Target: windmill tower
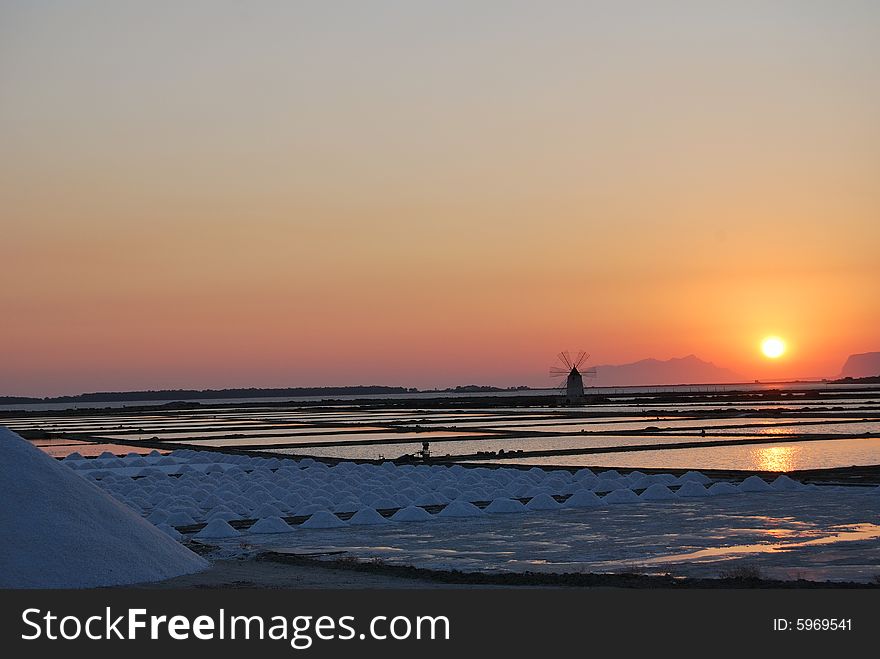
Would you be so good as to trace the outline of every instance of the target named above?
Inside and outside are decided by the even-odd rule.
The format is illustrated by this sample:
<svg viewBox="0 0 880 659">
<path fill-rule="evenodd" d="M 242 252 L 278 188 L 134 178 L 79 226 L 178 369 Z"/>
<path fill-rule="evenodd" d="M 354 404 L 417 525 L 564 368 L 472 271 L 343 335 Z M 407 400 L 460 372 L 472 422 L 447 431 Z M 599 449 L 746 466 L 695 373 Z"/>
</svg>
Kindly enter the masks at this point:
<svg viewBox="0 0 880 659">
<path fill-rule="evenodd" d="M 573 404 L 583 403 L 585 399 L 583 376 L 595 377 L 596 373 L 595 368 L 581 370 L 582 365 L 589 358 L 588 354 L 582 351 L 573 360 L 567 350 L 558 354 L 558 358 L 562 365 L 551 367 L 550 372 L 551 377 L 566 377 L 564 389 L 566 404 Z"/>
</svg>

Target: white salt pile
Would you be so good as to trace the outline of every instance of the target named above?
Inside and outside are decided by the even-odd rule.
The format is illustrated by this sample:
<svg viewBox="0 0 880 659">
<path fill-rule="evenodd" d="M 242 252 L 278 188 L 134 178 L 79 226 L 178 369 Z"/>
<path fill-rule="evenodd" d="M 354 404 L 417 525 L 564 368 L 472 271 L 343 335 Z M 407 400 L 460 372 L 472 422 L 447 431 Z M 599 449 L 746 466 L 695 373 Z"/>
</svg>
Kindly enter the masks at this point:
<svg viewBox="0 0 880 659">
<path fill-rule="evenodd" d="M 346 526 L 346 523 L 330 512 L 326 510 L 319 510 L 312 514 L 306 521 L 301 524 L 301 528 L 322 529 L 326 529 Z"/>
<path fill-rule="evenodd" d="M 525 506 L 519 501 L 515 499 L 505 498 L 495 498 L 485 509 L 485 513 L 496 514 L 504 514 L 522 512 L 525 510 Z"/>
<path fill-rule="evenodd" d="M 603 497 L 601 502 L 611 504 L 635 503 L 640 501 L 639 497 L 632 491 L 628 489 L 622 488 L 613 491 Z"/>
<path fill-rule="evenodd" d="M 220 519 L 227 522 L 233 520 L 240 519 L 241 516 L 233 512 L 226 510 L 219 509 L 210 513 L 207 521 L 212 521 L 216 519 Z"/>
<path fill-rule="evenodd" d="M 174 527 L 188 526 L 196 524 L 196 520 L 186 511 L 181 510 L 168 515 L 163 522 Z"/>
<path fill-rule="evenodd" d="M 688 471 L 677 479 L 679 483 L 694 482 L 705 486 L 709 484 L 713 481 L 699 471 Z"/>
<path fill-rule="evenodd" d="M 483 511 L 470 502 L 457 500 L 451 502 L 437 514 L 441 517 L 475 517 L 484 515 Z"/>
<path fill-rule="evenodd" d="M 426 521 L 432 519 L 432 515 L 422 508 L 417 506 L 409 506 L 401 509 L 392 515 L 391 520 L 397 522 L 411 522 Z"/>
<path fill-rule="evenodd" d="M 738 487 L 743 492 L 763 492 L 772 491 L 772 489 L 768 483 L 756 475 L 752 475 L 745 479 Z"/>
<path fill-rule="evenodd" d="M 207 524 L 202 530 L 195 534 L 194 538 L 215 539 L 221 539 L 239 536 L 239 532 L 225 521 L 221 519 L 214 519 Z"/>
<path fill-rule="evenodd" d="M 356 525 L 378 525 L 390 523 L 388 519 L 382 516 L 375 508 L 367 507 L 357 511 L 349 520 L 349 524 Z"/>
<path fill-rule="evenodd" d="M 261 534 L 286 533 L 293 531 L 293 528 L 278 516 L 273 516 L 260 519 L 256 522 L 248 529 L 248 533 Z"/>
<path fill-rule="evenodd" d="M 677 495 L 680 497 L 705 497 L 709 495 L 708 490 L 701 484 L 695 481 L 686 481 L 677 491 Z"/>
<path fill-rule="evenodd" d="M 151 582 L 200 571 L 208 567 L 207 562 L 69 468 L 76 460 L 62 463 L 50 457 L 8 429 L 0 427 L 0 558 L 0 588 L 82 588 Z"/>
<path fill-rule="evenodd" d="M 447 504 L 451 500 L 448 496 L 444 496 L 442 493 L 434 491 L 420 493 L 414 500 L 412 505 L 420 506 L 443 505 Z"/>
<path fill-rule="evenodd" d="M 634 470 L 628 474 L 624 477 L 628 484 L 629 484 L 630 488 L 634 488 L 636 484 L 641 482 L 648 478 L 646 474 L 638 470 Z"/>
<path fill-rule="evenodd" d="M 777 477 L 770 485 L 774 490 L 781 491 L 797 491 L 806 488 L 803 484 L 783 474 Z"/>
<path fill-rule="evenodd" d="M 331 511 L 335 513 L 353 513 L 358 511 L 362 507 L 361 503 L 352 499 L 350 499 L 340 503 L 334 504 Z"/>
<path fill-rule="evenodd" d="M 736 494 L 740 494 L 742 492 L 734 485 L 727 482 L 716 482 L 708 488 L 708 491 L 711 496 L 716 496 Z"/>
<path fill-rule="evenodd" d="M 636 479 L 627 479 L 629 485 L 629 489 L 638 490 L 642 490 L 647 489 L 651 485 L 655 483 L 660 482 L 654 479 L 650 476 L 646 476 Z"/>
<path fill-rule="evenodd" d="M 601 505 L 601 498 L 596 495 L 593 491 L 582 489 L 573 494 L 563 503 L 564 507 L 571 508 L 578 508 L 597 507 Z"/>
<path fill-rule="evenodd" d="M 642 500 L 651 501 L 660 501 L 674 499 L 678 498 L 678 495 L 671 490 L 665 485 L 658 483 L 654 483 L 646 488 L 639 496 Z"/>
<path fill-rule="evenodd" d="M 534 496 L 526 505 L 527 510 L 552 510 L 560 508 L 561 506 L 551 495 L 544 493 Z"/>
<path fill-rule="evenodd" d="M 94 484 L 152 522 L 186 532 L 192 524 L 218 522 L 200 537 L 208 538 L 213 533 L 234 537 L 240 534 L 226 522 L 261 519 L 244 533 L 256 535 L 272 528 L 289 533 L 283 518 L 311 516 L 300 528 L 360 528 L 363 533 L 371 524 L 388 526 L 388 522 L 414 522 L 459 517 L 484 517 L 488 514 L 533 511 L 536 517 L 559 508 L 611 508 L 606 504 L 656 501 L 671 505 L 691 505 L 701 499 L 690 497 L 807 488 L 786 477 L 775 480 L 772 486 L 754 476 L 739 486 L 715 482 L 696 470 L 677 476 L 668 473 L 646 474 L 636 470 L 623 475 L 613 469 L 595 473 L 586 468 L 580 470 L 497 468 L 432 465 L 358 464 L 346 461 L 330 466 L 312 459 L 284 459 L 179 449 L 166 456 L 157 455 L 95 458 L 74 457 L 64 460 L 79 478 Z M 424 509 L 445 506 L 442 513 L 430 514 Z M 472 504 L 476 502 L 490 502 L 483 511 Z M 387 519 L 377 511 L 394 514 Z M 525 507 L 517 499 L 530 501 Z"/>
<path fill-rule="evenodd" d="M 173 527 L 167 524 L 158 524 L 157 528 L 173 539 L 176 540 L 181 540 L 184 536 Z"/>
<path fill-rule="evenodd" d="M 591 486 L 591 490 L 595 492 L 610 492 L 619 489 L 628 489 L 629 485 L 627 480 L 618 476 L 610 475 L 609 472 L 603 472 L 595 482 Z"/>
</svg>

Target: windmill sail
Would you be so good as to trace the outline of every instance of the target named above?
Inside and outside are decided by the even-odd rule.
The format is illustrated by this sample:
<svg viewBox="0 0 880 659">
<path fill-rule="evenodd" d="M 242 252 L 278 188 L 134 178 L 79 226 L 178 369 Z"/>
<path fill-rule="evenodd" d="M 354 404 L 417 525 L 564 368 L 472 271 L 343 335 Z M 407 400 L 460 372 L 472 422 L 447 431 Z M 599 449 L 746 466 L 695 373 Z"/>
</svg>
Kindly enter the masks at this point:
<svg viewBox="0 0 880 659">
<path fill-rule="evenodd" d="M 588 353 L 581 351 L 573 359 L 568 351 L 561 351 L 557 356 L 562 365 L 551 366 L 550 373 L 551 377 L 566 377 L 564 391 L 567 404 L 576 404 L 584 401 L 585 395 L 584 391 L 583 376 L 595 377 L 596 373 L 595 368 L 581 370 L 582 366 L 589 357 Z"/>
</svg>

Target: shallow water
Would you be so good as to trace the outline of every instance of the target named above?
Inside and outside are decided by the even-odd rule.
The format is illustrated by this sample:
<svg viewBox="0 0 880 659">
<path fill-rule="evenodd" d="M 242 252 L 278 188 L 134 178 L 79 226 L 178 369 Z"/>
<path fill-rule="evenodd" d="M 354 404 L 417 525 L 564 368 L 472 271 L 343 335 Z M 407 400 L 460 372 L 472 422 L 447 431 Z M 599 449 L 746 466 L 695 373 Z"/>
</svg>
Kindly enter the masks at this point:
<svg viewBox="0 0 880 659">
<path fill-rule="evenodd" d="M 425 432 L 372 432 L 368 433 L 350 432 L 335 434 L 290 435 L 279 437 L 264 438 L 256 437 L 252 438 L 195 440 L 190 442 L 193 446 L 230 447 L 244 447 L 251 445 L 283 444 L 293 446 L 305 443 L 320 443 L 333 444 L 342 441 L 366 441 L 378 443 L 390 440 L 406 440 L 418 439 L 420 448 L 422 441 L 427 441 L 438 438 L 470 436 L 476 437 L 487 436 L 483 433 L 471 432 L 441 431 L 427 431 Z M 309 453 L 313 447 L 305 447 L 299 451 Z"/>
<path fill-rule="evenodd" d="M 646 407 L 642 400 L 633 403 L 570 408 L 404 409 L 346 407 L 316 409 L 307 407 L 200 408 L 196 410 L 114 414 L 89 413 L 85 416 L 12 418 L 0 422 L 16 429 L 93 436 L 100 444 L 119 440 L 161 440 L 201 447 L 274 447 L 265 449 L 283 454 L 356 459 L 385 459 L 415 454 L 427 440 L 433 456 L 472 456 L 480 452 L 583 450 L 656 444 L 657 450 L 510 458 L 504 458 L 518 464 L 587 465 L 673 468 L 776 469 L 817 468 L 880 463 L 878 443 L 867 439 L 793 442 L 801 436 L 823 434 L 849 436 L 880 432 L 880 416 L 853 419 L 823 411 L 816 417 L 802 417 L 793 411 L 771 418 L 757 418 L 746 413 L 730 416 L 731 407 L 703 400 L 659 405 L 675 411 L 723 418 L 684 418 L 633 414 Z M 837 399 L 822 397 L 804 401 L 793 395 L 776 407 L 792 410 L 799 405 L 812 408 L 862 406 L 867 403 L 848 394 Z M 746 440 L 756 444 L 683 449 L 665 448 L 672 444 Z M 735 409 L 768 410 L 771 406 L 758 401 L 735 403 Z M 783 444 L 768 441 L 789 436 L 794 440 Z M 860 410 L 859 417 L 870 417 L 871 413 Z M 639 432 L 653 426 L 654 432 Z"/>
<path fill-rule="evenodd" d="M 859 439 L 821 440 L 805 442 L 791 442 L 772 444 L 654 450 L 524 458 L 476 460 L 475 463 L 489 462 L 503 464 L 625 467 L 635 468 L 702 469 L 727 469 L 753 471 L 788 471 L 806 469 L 819 469 L 859 465 L 875 465 L 880 463 L 880 439 Z"/>
<path fill-rule="evenodd" d="M 207 439 L 217 437 L 227 437 L 231 435 L 240 435 L 242 439 L 233 439 L 228 441 L 244 443 L 263 443 L 262 435 L 279 437 L 288 442 L 295 442 L 299 437 L 304 441 L 309 441 L 319 433 L 326 433 L 333 437 L 346 437 L 350 434 L 356 434 L 374 430 L 380 431 L 385 428 L 378 426 L 342 426 L 304 429 L 301 433 L 298 428 L 290 433 L 283 428 L 262 429 L 248 428 L 229 428 L 217 431 L 175 432 L 156 432 L 149 430 L 142 433 L 95 433 L 104 438 L 137 440 L 154 439 L 176 441 L 183 441 Z M 216 444 L 211 441 L 204 441 L 204 445 L 229 445 L 227 444 Z"/>
</svg>

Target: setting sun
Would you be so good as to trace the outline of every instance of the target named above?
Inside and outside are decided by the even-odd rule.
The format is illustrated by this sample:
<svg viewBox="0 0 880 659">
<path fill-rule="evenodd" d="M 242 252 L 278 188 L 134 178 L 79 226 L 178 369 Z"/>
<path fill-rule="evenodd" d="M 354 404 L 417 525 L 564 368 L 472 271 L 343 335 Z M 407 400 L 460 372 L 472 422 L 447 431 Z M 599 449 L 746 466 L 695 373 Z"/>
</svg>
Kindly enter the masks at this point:
<svg viewBox="0 0 880 659">
<path fill-rule="evenodd" d="M 773 359 L 780 357 L 785 351 L 786 347 L 784 341 L 777 337 L 767 337 L 762 341 L 761 350 L 766 357 Z"/>
</svg>

